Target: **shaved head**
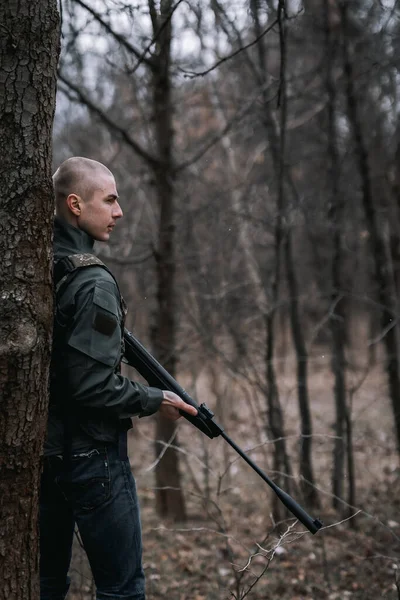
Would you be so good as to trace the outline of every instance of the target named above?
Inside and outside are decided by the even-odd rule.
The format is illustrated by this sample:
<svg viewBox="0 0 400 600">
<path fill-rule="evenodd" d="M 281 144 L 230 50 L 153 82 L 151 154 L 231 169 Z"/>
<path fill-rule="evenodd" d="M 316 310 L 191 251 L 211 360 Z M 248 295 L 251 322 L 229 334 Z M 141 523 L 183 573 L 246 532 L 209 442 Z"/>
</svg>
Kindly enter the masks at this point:
<svg viewBox="0 0 400 600">
<path fill-rule="evenodd" d="M 118 219 L 123 216 L 120 205 L 114 177 L 110 170 L 103 164 L 94 160 L 82 157 L 71 157 L 61 164 L 53 176 L 53 181 L 56 203 L 56 215 L 74 227 L 84 231 L 95 240 L 106 242 Z"/>
<path fill-rule="evenodd" d="M 62 163 L 53 176 L 53 181 L 56 203 L 56 212 L 64 216 L 66 207 L 65 201 L 70 194 L 75 194 L 85 201 L 90 199 L 94 191 L 101 186 L 101 182 L 104 177 L 113 177 L 112 173 L 106 166 L 99 162 L 94 160 L 82 157 L 72 157 Z"/>
</svg>

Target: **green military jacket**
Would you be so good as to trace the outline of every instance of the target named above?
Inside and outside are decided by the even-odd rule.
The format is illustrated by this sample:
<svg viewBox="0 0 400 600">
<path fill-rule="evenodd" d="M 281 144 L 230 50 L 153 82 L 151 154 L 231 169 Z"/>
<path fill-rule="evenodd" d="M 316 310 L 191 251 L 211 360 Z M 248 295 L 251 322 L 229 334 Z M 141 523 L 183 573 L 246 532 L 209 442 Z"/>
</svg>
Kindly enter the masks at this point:
<svg viewBox="0 0 400 600">
<path fill-rule="evenodd" d="M 51 388 L 47 437 L 44 450 L 45 455 L 59 454 L 63 452 L 65 441 L 65 424 L 67 419 L 71 433 L 73 451 L 87 450 L 99 443 L 117 443 L 120 432 L 131 427 L 130 417 L 150 415 L 157 411 L 163 398 L 162 391 L 130 380 L 120 374 L 122 351 L 123 313 L 119 289 L 111 273 L 101 266 L 91 266 L 76 270 L 56 296 L 51 371 Z M 54 263 L 67 256 L 93 253 L 94 240 L 87 234 L 56 217 L 54 228 Z"/>
</svg>

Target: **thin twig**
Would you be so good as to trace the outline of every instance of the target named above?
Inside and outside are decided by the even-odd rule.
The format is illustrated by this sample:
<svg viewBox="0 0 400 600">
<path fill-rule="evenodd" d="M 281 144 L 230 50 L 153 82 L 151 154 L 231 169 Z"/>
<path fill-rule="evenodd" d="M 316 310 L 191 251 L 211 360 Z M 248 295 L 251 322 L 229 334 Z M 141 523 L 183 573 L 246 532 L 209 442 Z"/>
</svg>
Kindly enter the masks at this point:
<svg viewBox="0 0 400 600">
<path fill-rule="evenodd" d="M 278 23 L 278 19 L 275 19 L 272 24 L 267 27 L 264 31 L 251 42 L 244 46 L 242 46 L 237 50 L 229 55 L 222 58 L 209 68 L 204 71 L 200 72 L 187 71 L 181 68 L 178 69 L 183 73 L 186 78 L 202 77 L 208 74 L 220 66 L 220 65 L 234 57 L 243 51 L 251 47 L 256 44 L 262 38 Z"/>
</svg>

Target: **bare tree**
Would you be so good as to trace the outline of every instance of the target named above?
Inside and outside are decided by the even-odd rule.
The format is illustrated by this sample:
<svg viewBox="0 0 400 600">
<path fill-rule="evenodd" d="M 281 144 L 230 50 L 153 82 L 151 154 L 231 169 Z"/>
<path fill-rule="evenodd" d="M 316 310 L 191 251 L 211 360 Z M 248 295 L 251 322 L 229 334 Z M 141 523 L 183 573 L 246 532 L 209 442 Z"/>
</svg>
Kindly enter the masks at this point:
<svg viewBox="0 0 400 600">
<path fill-rule="evenodd" d="M 17 2 L 3 2 L 0 6 L 0 74 L 2 81 L 0 88 L 0 142 L 2 149 L 0 250 L 2 258 L 2 271 L 0 314 L 1 364 L 0 379 L 0 516 L 2 525 L 0 532 L 0 596 L 9 600 L 34 600 L 39 597 L 37 516 L 41 453 L 46 423 L 48 396 L 48 367 L 50 358 L 52 317 L 51 256 L 52 217 L 54 209 L 51 175 L 51 137 L 55 104 L 56 72 L 59 47 L 59 17 L 55 0 L 43 0 L 33 3 L 28 0 Z"/>
<path fill-rule="evenodd" d="M 374 260 L 374 275 L 379 288 L 378 294 L 381 307 L 381 333 L 386 351 L 386 369 L 388 380 L 390 397 L 394 419 L 394 424 L 398 450 L 400 453 L 400 357 L 397 336 L 398 323 L 396 295 L 393 280 L 391 276 L 388 258 L 382 233 L 382 229 L 372 191 L 371 172 L 369 161 L 369 153 L 360 117 L 359 102 L 356 91 L 353 72 L 352 51 L 352 37 L 347 3 L 341 0 L 339 4 L 342 25 L 343 45 L 343 58 L 346 88 L 346 95 L 349 121 L 354 139 L 355 149 L 362 189 L 362 202 L 366 221 L 370 236 L 371 247 Z"/>
<path fill-rule="evenodd" d="M 171 94 L 172 83 L 170 70 L 172 34 L 171 13 L 173 6 L 172 0 L 161 2 L 158 10 L 153 0 L 148 0 L 153 29 L 153 37 L 157 39 L 152 65 L 153 116 L 158 156 L 157 164 L 154 170 L 155 184 L 160 212 L 158 246 L 156 255 L 157 275 L 157 296 L 158 308 L 151 337 L 157 355 L 168 371 L 175 375 L 176 367 L 176 330 L 175 239 L 174 180 L 173 148 L 174 144 L 172 123 L 173 109 Z M 186 516 L 184 497 L 181 489 L 177 450 L 173 447 L 165 449 L 164 445 L 174 438 L 174 447 L 178 446 L 175 431 L 177 425 L 157 414 L 156 449 L 162 456 L 156 467 L 157 507 L 161 516 L 169 516 L 176 520 L 184 520 Z"/>
<path fill-rule="evenodd" d="M 312 423 L 309 403 L 307 366 L 308 360 L 305 339 L 301 325 L 300 311 L 298 298 L 299 294 L 293 257 L 291 224 L 285 226 L 284 222 L 289 223 L 288 211 L 290 203 L 287 198 L 297 199 L 297 193 L 290 174 L 286 167 L 286 155 L 288 107 L 286 83 L 287 73 L 287 48 L 286 15 L 284 2 L 278 4 L 278 17 L 280 33 L 280 57 L 279 102 L 280 108 L 278 129 L 270 104 L 264 95 L 263 118 L 268 138 L 273 167 L 277 175 L 277 221 L 275 238 L 276 242 L 276 261 L 275 280 L 273 284 L 274 304 L 278 301 L 278 283 L 280 275 L 280 258 L 281 252 L 285 261 L 290 300 L 289 298 L 291 331 L 296 352 L 297 368 L 297 382 L 299 409 L 301 425 L 300 466 L 303 492 L 311 505 L 318 505 L 318 495 L 314 485 L 314 477 L 312 463 Z M 267 71 L 267 51 L 261 38 L 257 46 L 259 76 L 265 79 Z M 259 16 L 259 7 L 256 2 L 251 2 L 256 34 L 261 30 Z M 271 346 L 273 332 L 270 314 L 267 318 L 267 330 L 268 340 L 267 357 L 272 354 Z M 267 375 L 271 391 L 274 387 L 271 366 L 267 366 Z M 277 410 L 275 406 L 274 411 L 270 410 L 270 417 Z M 282 448 L 279 453 L 285 456 Z"/>
<path fill-rule="evenodd" d="M 339 509 L 339 500 L 343 495 L 344 471 L 344 461 L 346 453 L 345 433 L 347 408 L 346 404 L 345 347 L 345 317 L 344 304 L 342 300 L 342 264 L 341 231 L 343 215 L 343 208 L 339 193 L 340 171 L 340 159 L 338 145 L 336 124 L 337 92 L 334 74 L 335 58 L 335 49 L 337 42 L 333 25 L 333 16 L 332 3 L 328 0 L 324 1 L 324 21 L 326 37 L 326 58 L 327 62 L 326 83 L 328 98 L 327 110 L 328 154 L 330 162 L 329 175 L 329 181 L 331 188 L 330 210 L 328 212 L 328 219 L 331 225 L 333 246 L 332 259 L 332 282 L 330 327 L 331 333 L 332 355 L 332 369 L 335 381 L 334 393 L 336 414 L 335 429 L 336 437 L 335 442 L 332 475 L 333 506 Z"/>
</svg>

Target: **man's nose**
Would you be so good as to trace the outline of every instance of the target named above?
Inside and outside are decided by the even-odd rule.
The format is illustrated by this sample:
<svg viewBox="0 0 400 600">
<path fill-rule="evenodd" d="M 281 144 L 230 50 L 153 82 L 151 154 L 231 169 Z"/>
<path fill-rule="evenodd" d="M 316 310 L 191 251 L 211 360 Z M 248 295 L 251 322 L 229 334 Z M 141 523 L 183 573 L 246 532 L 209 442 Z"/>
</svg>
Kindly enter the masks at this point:
<svg viewBox="0 0 400 600">
<path fill-rule="evenodd" d="M 122 217 L 123 216 L 123 212 L 118 202 L 115 202 L 114 206 L 112 207 L 114 208 L 113 213 L 113 218 L 117 219 Z"/>
</svg>

